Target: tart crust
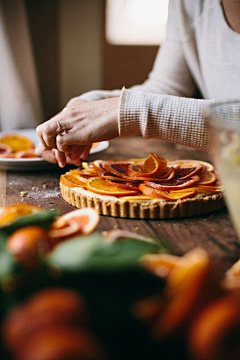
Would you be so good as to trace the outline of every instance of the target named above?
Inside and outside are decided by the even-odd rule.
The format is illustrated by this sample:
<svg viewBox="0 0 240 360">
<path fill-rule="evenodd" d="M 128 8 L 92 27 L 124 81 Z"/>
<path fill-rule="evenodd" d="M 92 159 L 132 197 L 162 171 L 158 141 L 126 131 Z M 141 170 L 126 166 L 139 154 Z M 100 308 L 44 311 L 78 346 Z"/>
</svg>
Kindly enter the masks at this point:
<svg viewBox="0 0 240 360">
<path fill-rule="evenodd" d="M 150 200 L 132 200 L 120 199 L 116 197 L 96 194 L 79 187 L 72 188 L 60 183 L 61 194 L 65 201 L 78 208 L 82 208 L 91 207 L 96 209 L 99 214 L 116 217 L 128 218 L 153 219 L 163 219 L 188 217 L 203 214 L 217 210 L 225 206 L 222 194 L 214 194 L 210 196 L 206 196 L 197 198 L 190 198 L 174 201 L 156 199 Z"/>
</svg>

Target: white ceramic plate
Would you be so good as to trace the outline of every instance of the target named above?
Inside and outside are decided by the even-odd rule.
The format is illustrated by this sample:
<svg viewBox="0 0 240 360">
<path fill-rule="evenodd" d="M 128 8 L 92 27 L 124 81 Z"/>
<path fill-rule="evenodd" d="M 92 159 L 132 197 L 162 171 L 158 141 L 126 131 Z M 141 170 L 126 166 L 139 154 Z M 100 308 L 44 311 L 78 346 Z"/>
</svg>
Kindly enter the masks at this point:
<svg viewBox="0 0 240 360">
<path fill-rule="evenodd" d="M 44 169 L 49 168 L 55 167 L 57 165 L 46 162 L 43 158 L 23 159 L 0 158 L 0 170 L 8 170 L 27 171 Z M 16 130 L 4 131 L 0 132 L 0 137 L 5 134 L 12 133 L 16 133 L 21 134 L 29 138 L 33 141 L 36 146 L 39 142 L 37 133 L 36 133 L 35 129 L 26 129 L 22 130 Z M 97 144 L 90 152 L 90 154 L 94 154 L 103 151 L 109 147 L 109 141 L 104 141 Z"/>
</svg>

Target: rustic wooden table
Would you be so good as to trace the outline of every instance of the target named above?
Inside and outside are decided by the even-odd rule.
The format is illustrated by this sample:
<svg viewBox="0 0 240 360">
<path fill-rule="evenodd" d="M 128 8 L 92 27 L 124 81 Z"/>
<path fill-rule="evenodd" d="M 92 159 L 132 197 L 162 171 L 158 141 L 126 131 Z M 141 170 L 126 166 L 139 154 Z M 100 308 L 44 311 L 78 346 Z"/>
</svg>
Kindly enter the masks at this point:
<svg viewBox="0 0 240 360">
<path fill-rule="evenodd" d="M 180 255 L 194 247 L 201 246 L 205 248 L 209 253 L 214 261 L 216 270 L 219 274 L 223 274 L 228 267 L 240 257 L 240 244 L 226 208 L 212 213 L 191 218 L 164 220 L 136 220 L 116 218 L 102 216 L 97 230 L 102 231 L 117 227 L 156 237 L 162 237 L 169 243 L 174 253 Z M 51 170 L 28 172 L 0 172 L 0 206 L 3 206 L 21 202 L 22 200 L 35 205 L 39 205 L 46 209 L 59 209 L 61 214 L 73 210 L 73 207 L 66 203 L 61 197 L 59 189 L 59 175 L 67 170 L 55 168 Z M 155 139 L 145 140 L 140 137 L 132 137 L 134 138 L 116 139 L 111 141 L 108 149 L 102 153 L 92 156 L 90 160 L 99 158 L 106 159 L 113 159 L 142 158 L 147 156 L 150 151 L 168 159 L 183 159 L 189 158 L 194 159 L 209 160 L 209 154 L 173 144 L 166 143 Z M 21 191 L 27 191 L 23 198 L 21 196 Z"/>
</svg>

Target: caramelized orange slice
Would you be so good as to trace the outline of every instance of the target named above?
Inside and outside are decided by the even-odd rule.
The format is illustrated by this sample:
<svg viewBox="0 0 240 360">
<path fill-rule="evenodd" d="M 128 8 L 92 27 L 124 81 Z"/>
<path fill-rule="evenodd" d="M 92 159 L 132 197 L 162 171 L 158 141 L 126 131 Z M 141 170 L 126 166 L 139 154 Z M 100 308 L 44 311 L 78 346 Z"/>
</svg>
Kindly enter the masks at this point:
<svg viewBox="0 0 240 360">
<path fill-rule="evenodd" d="M 91 173 L 96 173 L 96 171 L 92 162 L 82 162 L 82 168 L 88 172 Z"/>
<path fill-rule="evenodd" d="M 26 151 L 34 148 L 35 146 L 31 139 L 21 135 L 12 133 L 14 134 L 7 134 L 3 135 L 0 139 L 0 144 L 4 144 L 10 146 L 10 147 L 14 153 L 20 151 Z"/>
<path fill-rule="evenodd" d="M 166 173 L 167 167 L 167 161 L 153 153 L 150 153 L 149 156 L 144 163 L 134 163 L 129 165 L 127 171 L 127 175 L 131 177 L 151 177 Z"/>
<path fill-rule="evenodd" d="M 116 186 L 114 186 L 107 184 L 105 180 L 99 177 L 92 177 L 94 178 L 89 178 L 86 183 L 86 186 L 89 191 L 99 194 L 106 195 L 117 196 L 115 197 L 122 196 L 126 196 L 137 195 L 139 191 L 123 189 Z"/>
<path fill-rule="evenodd" d="M 78 234 L 89 234 L 94 231 L 99 222 L 100 218 L 99 214 L 94 209 L 90 208 L 85 208 L 81 209 L 75 210 L 64 215 L 56 219 L 53 223 L 49 231 L 48 236 L 52 239 L 59 239 L 64 238 Z"/>
<path fill-rule="evenodd" d="M 116 186 L 123 189 L 130 190 L 134 190 L 138 192 L 139 192 L 138 184 L 130 182 L 131 181 L 125 181 L 111 180 L 107 179 L 105 180 L 107 184 L 114 186 Z"/>
<path fill-rule="evenodd" d="M 158 190 L 144 184 L 140 184 L 139 187 L 139 188 L 142 192 L 143 195 L 150 196 L 154 198 L 157 198 L 169 200 L 178 200 L 188 198 L 194 196 L 196 193 L 196 191 L 187 189 L 184 190 L 186 191 L 171 191 L 169 192 L 161 190 Z"/>
<path fill-rule="evenodd" d="M 70 172 L 75 175 L 79 175 L 87 177 L 96 176 L 97 174 L 97 173 L 93 171 L 89 171 L 85 169 L 76 168 L 78 169 L 74 169 L 72 170 L 71 168 Z"/>
<path fill-rule="evenodd" d="M 86 187 L 86 183 L 84 181 L 83 182 L 81 177 L 80 180 L 76 174 L 75 176 L 69 173 L 65 173 L 67 174 L 62 174 L 60 178 L 60 182 L 64 185 L 68 186 L 69 187 Z"/>
<path fill-rule="evenodd" d="M 198 175 L 193 175 L 192 177 L 185 179 L 174 179 L 168 182 L 160 182 L 144 181 L 145 184 L 149 186 L 158 190 L 170 191 L 174 190 L 185 189 L 193 185 L 198 183 L 200 178 L 199 177 Z"/>
<path fill-rule="evenodd" d="M 217 179 L 215 173 L 212 172 L 202 171 L 200 175 L 200 179 L 199 184 L 206 185 L 214 184 L 215 183 Z"/>
<path fill-rule="evenodd" d="M 183 167 L 195 167 L 202 166 L 205 171 L 209 171 L 210 172 L 214 171 L 214 169 L 213 165 L 207 162 L 198 160 L 192 160 L 186 159 L 188 160 L 178 160 L 168 161 L 168 165 L 171 166 L 179 166 L 180 168 Z"/>
<path fill-rule="evenodd" d="M 6 226 L 7 225 L 21 217 L 30 215 L 34 214 L 38 212 L 43 212 L 42 208 L 40 207 L 24 203 L 20 203 L 22 204 L 16 204 L 14 205 L 1 208 L 0 219 L 0 227 Z"/>
</svg>

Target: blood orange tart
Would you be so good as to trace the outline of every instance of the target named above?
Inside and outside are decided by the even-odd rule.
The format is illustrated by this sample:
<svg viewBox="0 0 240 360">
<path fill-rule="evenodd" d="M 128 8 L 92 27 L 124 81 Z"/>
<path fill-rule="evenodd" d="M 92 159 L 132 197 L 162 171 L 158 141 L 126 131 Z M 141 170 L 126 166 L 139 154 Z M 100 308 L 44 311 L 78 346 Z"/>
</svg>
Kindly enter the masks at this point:
<svg viewBox="0 0 240 360">
<path fill-rule="evenodd" d="M 175 218 L 192 216 L 214 211 L 224 206 L 222 191 L 212 165 L 204 161 L 192 160 L 181 160 L 169 161 L 151 152 L 147 159 L 112 160 L 99 160 L 89 163 L 82 163 L 82 167 L 68 172 L 61 176 L 60 185 L 62 196 L 70 204 L 79 208 L 91 207 L 96 209 L 100 214 L 117 217 L 141 218 L 145 219 L 150 218 L 154 219 L 161 218 Z"/>
</svg>

